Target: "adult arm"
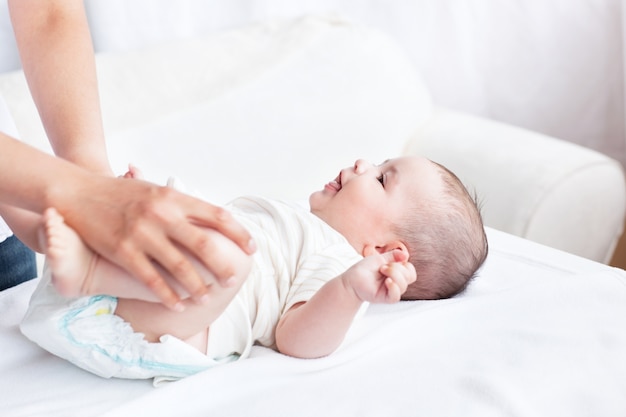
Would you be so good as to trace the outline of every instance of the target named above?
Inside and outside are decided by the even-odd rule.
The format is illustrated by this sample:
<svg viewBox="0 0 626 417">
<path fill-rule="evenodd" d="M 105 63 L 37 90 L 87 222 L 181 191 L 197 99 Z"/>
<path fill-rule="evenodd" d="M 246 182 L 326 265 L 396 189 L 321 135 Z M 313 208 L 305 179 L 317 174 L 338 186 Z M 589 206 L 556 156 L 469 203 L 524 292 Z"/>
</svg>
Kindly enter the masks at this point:
<svg viewBox="0 0 626 417">
<path fill-rule="evenodd" d="M 409 284 L 416 280 L 415 268 L 407 262 L 408 256 L 404 251 L 396 250 L 383 254 L 374 254 L 365 258 L 350 268 L 345 273 L 327 282 L 309 301 L 296 304 L 281 317 L 276 330 L 276 344 L 280 352 L 292 356 L 303 358 L 315 358 L 325 356 L 333 352 L 341 344 L 355 317 L 364 302 L 383 303 L 398 302 Z"/>
<path fill-rule="evenodd" d="M 59 158 L 54 157 L 0 133 L 0 195 L 4 204 L 11 205 L 40 214 L 48 207 L 55 207 L 63 216 L 67 224 L 77 231 L 92 249 L 126 269 L 153 290 L 169 307 L 174 308 L 180 299 L 165 282 L 152 262 L 157 262 L 180 282 L 197 301 L 206 294 L 206 287 L 190 262 L 179 248 L 184 247 L 204 263 L 221 282 L 233 276 L 234 267 L 225 259 L 216 259 L 214 243 L 198 225 L 212 228 L 227 236 L 248 253 L 252 252 L 250 235 L 223 209 L 165 187 L 158 186 L 144 181 L 111 177 L 93 173 Z"/>
<path fill-rule="evenodd" d="M 24 72 L 32 95 L 55 154 L 93 171 L 108 174 L 112 173 L 109 165 L 104 138 L 92 42 L 82 0 L 9 0 L 8 5 Z"/>
</svg>

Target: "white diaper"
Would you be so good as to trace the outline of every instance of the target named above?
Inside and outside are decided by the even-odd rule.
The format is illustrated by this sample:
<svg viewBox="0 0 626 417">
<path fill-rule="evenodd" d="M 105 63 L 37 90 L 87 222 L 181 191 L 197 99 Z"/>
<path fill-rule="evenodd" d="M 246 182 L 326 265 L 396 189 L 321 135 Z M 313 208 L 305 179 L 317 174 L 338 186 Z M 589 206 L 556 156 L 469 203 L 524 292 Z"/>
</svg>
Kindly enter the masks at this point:
<svg viewBox="0 0 626 417">
<path fill-rule="evenodd" d="M 40 282 L 32 297 L 30 305 L 20 327 L 23 334 L 46 350 L 73 363 L 79 367 L 106 378 L 114 377 L 136 379 L 154 378 L 155 385 L 163 381 L 179 379 L 228 361 L 237 360 L 236 354 L 219 360 L 212 359 L 176 337 L 168 335 L 161 336 L 160 343 L 152 343 L 145 341 L 142 334 L 134 332 L 130 325 L 114 314 L 117 303 L 117 298 L 103 295 L 77 298 L 64 298 L 57 293 L 51 283 L 49 270 L 44 266 L 44 272 Z"/>
</svg>

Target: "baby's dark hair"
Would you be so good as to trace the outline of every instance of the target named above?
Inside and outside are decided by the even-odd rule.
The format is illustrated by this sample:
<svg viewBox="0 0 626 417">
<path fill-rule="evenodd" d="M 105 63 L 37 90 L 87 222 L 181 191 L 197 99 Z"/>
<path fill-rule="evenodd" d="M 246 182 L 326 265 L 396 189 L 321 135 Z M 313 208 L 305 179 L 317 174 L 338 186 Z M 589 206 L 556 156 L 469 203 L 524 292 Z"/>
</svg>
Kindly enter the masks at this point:
<svg viewBox="0 0 626 417">
<path fill-rule="evenodd" d="M 409 286 L 402 299 L 407 300 L 448 298 L 457 295 L 465 289 L 487 257 L 488 244 L 476 196 L 472 196 L 456 175 L 444 166 L 433 161 L 439 172 L 444 190 L 442 198 L 436 201 L 416 201 L 416 205 L 396 228 L 396 232 L 406 245 L 410 255 L 409 260 L 415 267 L 418 280 Z"/>
</svg>

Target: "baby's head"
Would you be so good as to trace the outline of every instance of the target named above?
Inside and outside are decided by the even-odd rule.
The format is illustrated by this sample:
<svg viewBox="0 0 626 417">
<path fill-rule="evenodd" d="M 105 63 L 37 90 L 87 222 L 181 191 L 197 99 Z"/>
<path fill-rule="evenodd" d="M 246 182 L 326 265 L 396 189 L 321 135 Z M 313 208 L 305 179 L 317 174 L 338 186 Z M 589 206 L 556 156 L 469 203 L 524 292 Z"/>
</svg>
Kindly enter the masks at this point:
<svg viewBox="0 0 626 417">
<path fill-rule="evenodd" d="M 463 291 L 485 260 L 488 252 L 488 244 L 479 208 L 475 197 L 471 195 L 456 175 L 443 166 L 431 161 L 441 181 L 441 190 L 438 198 L 427 201 L 416 199 L 415 205 L 395 227 L 397 235 L 406 243 L 410 256 L 410 262 L 414 265 L 417 272 L 417 279 L 401 297 L 405 300 L 449 298 Z"/>
<path fill-rule="evenodd" d="M 345 236 L 354 248 L 364 255 L 374 249 L 381 253 L 397 248 L 408 252 L 410 262 L 416 267 L 417 279 L 403 295 L 403 299 L 434 299 L 451 297 L 462 291 L 487 256 L 487 242 L 479 210 L 475 201 L 457 177 L 446 168 L 425 158 L 417 157 L 403 157 L 385 161 L 379 165 L 373 165 L 358 159 L 354 166 L 343 169 L 334 181 L 329 182 L 323 189 L 312 194 L 309 199 L 311 211 Z"/>
</svg>

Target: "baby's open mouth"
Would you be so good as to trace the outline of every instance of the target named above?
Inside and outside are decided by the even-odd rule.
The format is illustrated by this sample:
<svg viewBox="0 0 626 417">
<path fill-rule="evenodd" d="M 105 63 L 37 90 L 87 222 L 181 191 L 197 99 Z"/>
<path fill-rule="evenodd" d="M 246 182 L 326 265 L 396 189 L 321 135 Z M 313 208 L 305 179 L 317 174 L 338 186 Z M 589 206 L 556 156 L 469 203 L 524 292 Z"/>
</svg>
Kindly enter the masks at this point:
<svg viewBox="0 0 626 417">
<path fill-rule="evenodd" d="M 328 183 L 327 186 L 328 187 L 336 191 L 338 191 L 342 188 L 341 183 L 341 172 L 336 178 Z"/>
</svg>

